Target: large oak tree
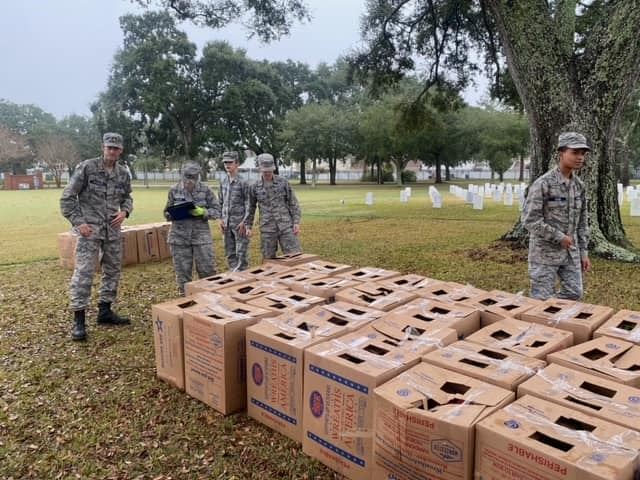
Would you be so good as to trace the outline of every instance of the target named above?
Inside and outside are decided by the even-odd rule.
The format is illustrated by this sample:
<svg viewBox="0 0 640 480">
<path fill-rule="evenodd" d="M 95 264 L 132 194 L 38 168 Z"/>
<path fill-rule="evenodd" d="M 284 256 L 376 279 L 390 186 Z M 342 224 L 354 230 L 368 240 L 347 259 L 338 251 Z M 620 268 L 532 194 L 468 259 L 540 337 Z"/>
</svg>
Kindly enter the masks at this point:
<svg viewBox="0 0 640 480">
<path fill-rule="evenodd" d="M 619 212 L 614 164 L 615 140 L 622 112 L 640 76 L 640 45 L 636 29 L 640 22 L 640 5 L 634 0 L 580 2 L 564 0 L 433 0 L 422 2 L 407 0 L 369 0 L 362 31 L 368 47 L 354 56 L 354 62 L 360 73 L 372 79 L 374 89 L 396 82 L 406 74 L 420 69 L 424 74 L 425 87 L 417 102 L 421 102 L 436 85 L 439 92 L 458 91 L 468 85 L 471 78 L 480 67 L 472 52 L 480 50 L 495 83 L 501 83 L 506 64 L 529 119 L 532 151 L 531 180 L 544 173 L 554 164 L 558 133 L 565 130 L 575 130 L 585 133 L 594 148 L 581 176 L 587 185 L 590 204 L 589 217 L 592 233 L 591 249 L 600 255 L 621 260 L 640 260 L 627 240 Z M 511 233 L 511 238 L 522 239 L 523 230 L 517 225 Z"/>
</svg>

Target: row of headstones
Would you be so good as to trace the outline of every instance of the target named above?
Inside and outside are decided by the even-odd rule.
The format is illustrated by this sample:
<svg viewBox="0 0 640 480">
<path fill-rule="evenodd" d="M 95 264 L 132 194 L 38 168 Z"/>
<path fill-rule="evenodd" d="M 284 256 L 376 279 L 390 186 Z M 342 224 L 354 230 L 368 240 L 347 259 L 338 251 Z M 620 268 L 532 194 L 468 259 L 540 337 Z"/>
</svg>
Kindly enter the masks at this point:
<svg viewBox="0 0 640 480">
<path fill-rule="evenodd" d="M 506 206 L 513 206 L 514 201 L 514 197 L 517 197 L 521 210 L 524 203 L 525 197 L 526 184 L 523 183 L 517 184 L 504 183 L 496 184 L 485 183 L 484 186 L 470 184 L 467 189 L 462 188 L 456 185 L 450 185 L 449 192 L 458 198 L 464 200 L 466 204 L 471 204 L 473 209 L 479 210 L 483 210 L 484 206 L 484 198 L 492 198 L 494 202 L 498 203 L 502 202 Z M 622 184 L 618 184 L 618 201 L 621 206 L 623 204 L 625 192 L 630 204 L 630 216 L 640 216 L 640 189 L 636 189 L 632 186 L 628 186 L 624 191 Z M 432 208 L 442 208 L 442 196 L 434 186 L 429 186 L 428 193 L 432 203 Z M 406 187 L 400 191 L 400 203 L 407 203 L 412 195 L 412 191 L 411 187 Z M 374 205 L 374 197 L 373 192 L 367 192 L 365 199 L 365 205 Z"/>
</svg>

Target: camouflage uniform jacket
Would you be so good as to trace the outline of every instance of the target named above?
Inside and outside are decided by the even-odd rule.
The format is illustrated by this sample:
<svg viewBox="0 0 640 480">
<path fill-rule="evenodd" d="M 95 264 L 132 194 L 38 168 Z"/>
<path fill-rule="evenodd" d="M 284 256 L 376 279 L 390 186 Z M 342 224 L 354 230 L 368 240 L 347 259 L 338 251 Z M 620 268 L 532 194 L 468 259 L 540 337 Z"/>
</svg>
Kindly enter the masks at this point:
<svg viewBox="0 0 640 480">
<path fill-rule="evenodd" d="M 287 180 L 275 174 L 271 183 L 264 182 L 262 177 L 250 187 L 250 200 L 249 211 L 247 221 L 247 227 L 251 228 L 254 221 L 256 207 L 259 203 L 260 213 L 260 230 L 263 232 L 272 232 L 283 231 L 291 228 L 295 224 L 300 224 L 301 216 L 301 211 L 296 196 Z"/>
<path fill-rule="evenodd" d="M 219 203 L 209 186 L 201 182 L 197 182 L 192 193 L 185 189 L 183 183 L 180 182 L 169 189 L 167 203 L 164 210 L 165 218 L 172 222 L 171 228 L 167 240 L 168 244 L 181 245 L 199 245 L 212 243 L 212 237 L 209 225 L 208 220 L 220 218 L 220 208 Z M 196 206 L 203 207 L 205 211 L 204 215 L 200 217 L 193 217 L 181 220 L 172 221 L 171 217 L 167 211 L 167 207 L 187 201 L 192 201 Z"/>
<path fill-rule="evenodd" d="M 579 255 L 583 258 L 588 256 L 589 229 L 588 224 L 586 190 L 584 184 L 574 173 L 570 179 L 564 178 L 557 167 L 540 177 L 530 186 L 522 214 L 522 221 L 524 226 L 530 234 L 529 247 L 529 262 L 551 265 L 562 265 L 568 263 L 568 255 Z M 572 237 L 575 245 L 568 251 L 561 246 L 561 241 L 565 235 Z"/>
<path fill-rule="evenodd" d="M 125 168 L 117 161 L 110 173 L 105 169 L 103 157 L 86 160 L 77 165 L 73 174 L 61 197 L 60 204 L 63 216 L 69 220 L 74 227 L 87 223 L 92 227 L 93 233 L 89 238 L 96 240 L 114 240 L 120 238 L 120 229 L 111 227 L 110 223 L 113 216 L 120 211 L 125 211 L 129 215 L 133 209 L 133 201 L 131 195 L 131 185 L 130 178 Z"/>
<path fill-rule="evenodd" d="M 219 196 L 221 212 L 221 218 L 225 227 L 227 226 L 236 227 L 242 222 L 246 222 L 249 211 L 249 186 L 246 180 L 238 176 L 232 179 L 227 175 L 222 180 L 220 184 Z"/>
</svg>

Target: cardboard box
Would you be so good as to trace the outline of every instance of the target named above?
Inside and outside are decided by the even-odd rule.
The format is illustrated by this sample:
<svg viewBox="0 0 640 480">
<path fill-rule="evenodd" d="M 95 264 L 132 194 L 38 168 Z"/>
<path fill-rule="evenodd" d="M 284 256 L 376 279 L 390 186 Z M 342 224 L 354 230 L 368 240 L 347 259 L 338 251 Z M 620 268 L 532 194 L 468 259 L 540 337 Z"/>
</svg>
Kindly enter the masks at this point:
<svg viewBox="0 0 640 480">
<path fill-rule="evenodd" d="M 410 302 L 397 308 L 385 315 L 384 318 L 393 319 L 406 319 L 410 318 L 423 322 L 424 328 L 439 328 L 446 327 L 455 329 L 458 333 L 459 337 L 463 338 L 478 330 L 479 326 L 479 312 L 475 309 L 471 307 L 456 303 L 444 303 L 434 300 L 418 298 Z"/>
<path fill-rule="evenodd" d="M 542 304 L 542 300 L 533 299 L 520 294 L 514 294 L 498 290 L 493 290 L 473 297 L 462 302 L 477 308 L 481 313 L 481 326 L 484 327 L 505 318 L 513 318 L 520 319 L 522 313 Z"/>
<path fill-rule="evenodd" d="M 288 290 L 279 290 L 256 298 L 247 302 L 248 305 L 252 305 L 267 309 L 271 309 L 280 314 L 291 314 L 304 312 L 316 306 L 321 305 L 326 303 L 326 299 L 314 296 Z"/>
<path fill-rule="evenodd" d="M 183 313 L 188 310 L 198 310 L 211 303 L 215 303 L 221 300 L 219 296 L 206 293 L 194 296 L 176 299 L 158 304 L 152 306 L 152 322 L 154 338 L 156 368 L 157 376 L 179 389 L 185 390 L 183 338 Z"/>
<path fill-rule="evenodd" d="M 133 265 L 139 263 L 138 256 L 137 231 L 133 228 L 124 228 L 121 230 L 122 254 L 122 265 L 124 266 Z"/>
<path fill-rule="evenodd" d="M 240 302 L 247 302 L 266 294 L 273 293 L 279 290 L 287 289 L 285 284 L 267 279 L 241 284 L 241 283 L 217 290 L 220 294 L 228 296 Z"/>
<path fill-rule="evenodd" d="M 607 336 L 616 338 L 631 342 L 636 344 L 640 344 L 640 312 L 629 310 L 620 310 L 608 320 L 599 328 L 594 333 L 594 338 L 602 336 Z"/>
<path fill-rule="evenodd" d="M 430 282 L 425 286 L 414 291 L 419 296 L 427 299 L 431 299 L 446 303 L 453 303 L 462 302 L 487 292 L 469 285 L 464 285 L 454 282 Z"/>
<path fill-rule="evenodd" d="M 191 295 L 199 292 L 203 292 L 207 291 L 212 292 L 216 292 L 225 288 L 235 286 L 246 285 L 255 281 L 239 272 L 225 272 L 186 283 L 185 286 L 185 291 L 186 295 Z"/>
<path fill-rule="evenodd" d="M 513 392 L 457 373 L 427 364 L 421 363 L 402 373 L 397 377 L 375 389 L 375 461 L 373 478 L 378 479 L 414 480 L 436 478 L 446 480 L 473 479 L 475 435 L 475 423 L 516 399 Z"/>
<path fill-rule="evenodd" d="M 379 268 L 367 267 L 353 269 L 339 274 L 337 275 L 341 277 L 362 282 L 374 282 L 394 277 L 400 275 L 400 273 L 395 271 L 391 271 Z"/>
<path fill-rule="evenodd" d="M 526 321 L 535 323 L 544 324 L 557 328 L 573 332 L 575 344 L 583 343 L 592 338 L 593 333 L 609 318 L 613 315 L 613 309 L 609 307 L 589 304 L 568 300 L 552 298 L 543 302 L 543 303 L 520 314 L 520 319 Z"/>
<path fill-rule="evenodd" d="M 420 356 L 436 347 L 434 340 L 443 341 L 456 335 L 448 328 L 431 333 L 430 340 L 422 343 L 415 341 L 400 341 L 394 337 L 390 337 L 372 326 L 368 325 L 353 333 L 308 348 L 305 353 L 303 429 L 303 451 L 349 479 L 371 479 L 373 471 L 373 430 L 374 426 L 373 395 L 374 388 L 393 378 L 403 371 L 419 363 Z M 398 336 L 405 332 L 399 331 Z"/>
<path fill-rule="evenodd" d="M 444 368 L 496 385 L 509 390 L 516 391 L 518 385 L 534 375 L 539 370 L 546 366 L 546 362 L 541 360 L 524 356 L 514 352 L 492 348 L 466 341 L 459 341 L 453 344 L 429 353 L 423 356 L 423 361 Z"/>
<path fill-rule="evenodd" d="M 518 386 L 518 396 L 531 395 L 562 405 L 567 408 L 580 411 L 587 415 L 591 415 L 640 432 L 640 389 L 610 381 L 597 376 L 578 371 L 558 364 L 550 364 L 534 376 Z"/>
<path fill-rule="evenodd" d="M 264 281 L 278 274 L 291 270 L 291 267 L 275 263 L 263 263 L 262 265 L 250 268 L 242 271 L 242 274 L 251 278 L 255 280 L 260 280 Z"/>
<path fill-rule="evenodd" d="M 640 388 L 640 346 L 614 338 L 604 336 L 549 355 L 547 359 L 550 363 L 554 363 L 620 383 Z"/>
<path fill-rule="evenodd" d="M 569 347 L 573 345 L 573 333 L 544 325 L 525 322 L 511 318 L 506 318 L 491 324 L 468 336 L 466 340 L 488 346 L 492 348 L 508 350 L 530 357 L 545 360 L 548 354 Z"/>
<path fill-rule="evenodd" d="M 158 241 L 160 259 L 163 260 L 172 257 L 168 241 L 168 237 L 171 227 L 171 222 L 156 223 L 155 225 Z"/>
<path fill-rule="evenodd" d="M 637 478 L 639 437 L 637 432 L 544 400 L 527 395 L 480 421 L 476 426 L 476 447 L 475 478 L 486 480 L 550 480 L 569 479 L 592 480 L 630 480 Z"/>
<path fill-rule="evenodd" d="M 301 268 L 297 267 L 287 271 L 277 274 L 271 277 L 270 280 L 277 281 L 282 283 L 288 286 L 293 283 L 306 282 L 326 277 L 326 275 L 321 273 L 315 272 Z"/>
<path fill-rule="evenodd" d="M 342 315 L 338 317 L 336 313 L 321 307 L 317 307 L 312 310 L 298 315 L 286 315 L 263 320 L 247 329 L 246 335 L 247 349 L 247 394 L 248 398 L 247 407 L 249 416 L 298 442 L 302 442 L 303 383 L 304 363 L 304 352 L 309 347 L 355 330 L 366 324 L 362 316 Z"/>
<path fill-rule="evenodd" d="M 398 288 L 385 287 L 379 284 L 371 282 L 371 283 L 362 284 L 344 289 L 337 292 L 335 296 L 336 300 L 386 311 L 392 310 L 416 298 L 416 295 L 412 292 Z"/>
<path fill-rule="evenodd" d="M 353 269 L 353 267 L 349 265 L 325 261 L 321 259 L 318 259 L 313 261 L 297 265 L 297 268 L 308 270 L 315 273 L 323 274 L 323 276 L 331 276 L 345 272 Z"/>
<path fill-rule="evenodd" d="M 157 231 L 153 226 L 137 226 L 136 230 L 138 254 L 138 263 L 144 263 L 160 260 L 160 254 Z"/>
<path fill-rule="evenodd" d="M 307 281 L 293 282 L 287 284 L 290 290 L 298 292 L 305 293 L 327 299 L 334 299 L 337 292 L 346 288 L 352 287 L 362 284 L 360 282 L 335 276 L 331 277 L 325 277 Z"/>
<path fill-rule="evenodd" d="M 185 389 L 187 393 L 225 415 L 242 410 L 246 407 L 246 353 L 245 332 L 247 327 L 253 325 L 260 319 L 274 314 L 267 310 L 226 300 L 224 304 L 211 305 L 208 311 L 185 311 L 183 317 L 185 377 Z"/>
<path fill-rule="evenodd" d="M 369 323 L 380 318 L 385 314 L 381 311 L 344 302 L 339 301 L 334 303 L 318 306 L 303 315 L 318 315 L 322 317 L 326 316 L 328 322 L 341 326 L 346 325 L 350 331 L 358 330 Z"/>
<path fill-rule="evenodd" d="M 386 279 L 377 281 L 378 284 L 387 287 L 385 288 L 401 289 L 409 291 L 417 290 L 426 286 L 425 280 L 431 280 L 424 276 L 413 274 L 406 274 Z M 435 279 L 430 281 L 435 282 Z"/>
<path fill-rule="evenodd" d="M 285 266 L 290 268 L 302 264 L 307 263 L 311 261 L 320 260 L 318 255 L 307 253 L 295 253 L 293 254 L 284 254 L 271 259 L 267 259 L 265 263 L 276 264 L 281 266 Z"/>
</svg>

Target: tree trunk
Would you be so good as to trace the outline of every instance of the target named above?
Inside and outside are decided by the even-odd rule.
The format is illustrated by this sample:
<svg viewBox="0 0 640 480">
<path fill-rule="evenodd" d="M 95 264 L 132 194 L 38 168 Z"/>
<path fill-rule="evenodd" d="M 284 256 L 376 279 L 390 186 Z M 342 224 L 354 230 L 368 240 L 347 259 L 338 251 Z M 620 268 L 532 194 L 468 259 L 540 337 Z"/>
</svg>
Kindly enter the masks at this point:
<svg viewBox="0 0 640 480">
<path fill-rule="evenodd" d="M 576 2 L 515 2 L 503 0 L 485 0 L 496 22 L 511 75 L 529 118 L 531 134 L 531 183 L 555 165 L 558 134 L 564 131 L 577 131 L 584 134 L 592 144 L 592 151 L 580 175 L 586 185 L 589 202 L 588 214 L 591 233 L 590 250 L 604 257 L 627 261 L 640 261 L 640 255 L 627 249 L 632 247 L 626 238 L 617 203 L 614 151 L 614 140 L 618 127 L 621 113 L 640 75 L 640 47 L 634 25 L 640 24 L 640 10 L 632 0 L 607 3 L 607 14 L 598 19 L 588 37 L 588 42 L 580 54 L 574 54 L 575 18 Z M 504 238 L 522 241 L 523 228 L 518 224 Z"/>
<path fill-rule="evenodd" d="M 445 166 L 445 181 L 449 182 L 451 180 L 450 173 L 450 167 L 447 163 Z"/>
<path fill-rule="evenodd" d="M 312 187 L 314 188 L 316 187 L 317 175 L 317 169 L 316 171 L 317 165 L 317 160 L 314 158 L 312 161 Z"/>
<path fill-rule="evenodd" d="M 377 175 L 377 184 L 382 185 L 384 182 L 382 173 L 381 162 L 382 164 L 381 158 L 377 157 L 376 159 Z"/>
<path fill-rule="evenodd" d="M 337 159 L 333 158 L 329 158 L 328 161 L 329 165 L 330 181 L 330 185 L 336 185 L 336 177 L 337 163 Z"/>
<path fill-rule="evenodd" d="M 520 156 L 519 169 L 519 181 L 522 182 L 524 181 L 524 167 L 525 163 L 524 160 L 524 156 L 521 152 Z"/>
<path fill-rule="evenodd" d="M 438 184 L 442 183 L 442 179 L 441 170 L 442 163 L 440 158 L 438 154 L 435 159 L 435 183 Z"/>
<path fill-rule="evenodd" d="M 298 182 L 302 185 L 306 185 L 307 184 L 306 179 L 306 159 L 302 159 L 300 162 L 300 182 Z"/>
</svg>

